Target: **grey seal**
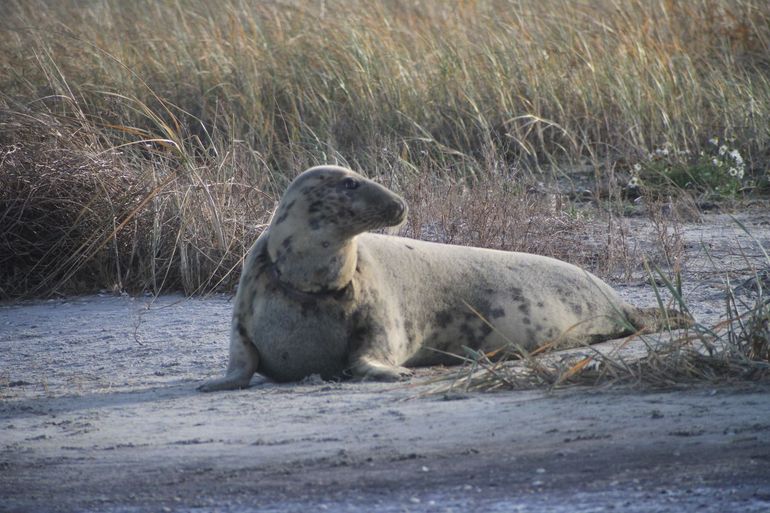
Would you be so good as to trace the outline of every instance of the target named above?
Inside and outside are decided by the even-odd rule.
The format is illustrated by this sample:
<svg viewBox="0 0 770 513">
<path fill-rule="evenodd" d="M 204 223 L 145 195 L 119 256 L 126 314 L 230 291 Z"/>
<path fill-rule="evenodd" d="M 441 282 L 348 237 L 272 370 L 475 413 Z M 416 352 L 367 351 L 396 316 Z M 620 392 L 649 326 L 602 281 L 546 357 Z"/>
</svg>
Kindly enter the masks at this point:
<svg viewBox="0 0 770 513">
<path fill-rule="evenodd" d="M 402 223 L 408 214 L 405 200 L 386 188 L 344 167 L 320 166 L 305 171 L 292 182 L 281 199 L 268 227 L 259 237 L 245 259 L 234 305 L 226 376 L 202 384 L 199 390 L 212 391 L 247 387 L 255 372 L 277 381 L 292 381 L 316 374 L 326 379 L 349 376 L 357 379 L 396 380 L 410 375 L 409 367 L 460 363 L 466 348 L 490 353 L 511 344 L 529 351 L 549 342 L 572 346 L 627 336 L 638 330 L 653 331 L 686 326 L 691 322 L 688 316 L 676 312 L 637 308 L 623 301 L 611 287 L 591 273 L 560 260 L 532 254 L 440 244 L 365 232 Z"/>
</svg>

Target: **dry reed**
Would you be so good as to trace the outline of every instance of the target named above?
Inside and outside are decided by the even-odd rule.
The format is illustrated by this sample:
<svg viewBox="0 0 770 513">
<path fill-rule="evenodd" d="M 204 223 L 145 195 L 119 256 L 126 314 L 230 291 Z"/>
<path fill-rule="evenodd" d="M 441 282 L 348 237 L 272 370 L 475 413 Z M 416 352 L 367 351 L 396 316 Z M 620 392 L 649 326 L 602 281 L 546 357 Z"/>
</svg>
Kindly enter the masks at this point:
<svg viewBox="0 0 770 513">
<path fill-rule="evenodd" d="M 764 176 L 770 144 L 770 6 L 761 0 L 729 0 L 599 2 L 488 0 L 458 2 L 331 0 L 313 2 L 234 0 L 214 4 L 201 0 L 62 2 L 7 0 L 3 5 L 0 39 L 0 297 L 36 296 L 108 288 L 131 290 L 181 289 L 188 293 L 231 289 L 237 277 L 238 262 L 267 220 L 285 183 L 305 168 L 318 163 L 339 163 L 359 169 L 406 194 L 423 187 L 421 196 L 412 194 L 411 235 L 565 256 L 559 245 L 579 242 L 587 215 L 601 220 L 616 240 L 624 235 L 614 217 L 576 212 L 573 202 L 532 194 L 530 189 L 551 178 L 570 183 L 576 169 L 588 169 L 596 183 L 618 183 L 634 163 L 661 146 L 697 154 L 714 137 L 733 140 L 757 181 Z M 609 274 L 619 265 L 595 259 L 607 252 L 588 247 L 576 261 Z M 446 189 L 453 195 L 450 209 L 434 209 Z"/>
</svg>

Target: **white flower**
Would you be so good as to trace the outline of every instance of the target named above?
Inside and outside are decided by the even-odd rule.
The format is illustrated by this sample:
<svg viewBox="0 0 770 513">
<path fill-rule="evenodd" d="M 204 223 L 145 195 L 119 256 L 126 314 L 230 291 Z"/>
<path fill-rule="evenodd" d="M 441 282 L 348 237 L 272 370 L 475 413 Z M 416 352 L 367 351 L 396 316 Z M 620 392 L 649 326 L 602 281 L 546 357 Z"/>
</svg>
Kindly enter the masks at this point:
<svg viewBox="0 0 770 513">
<path fill-rule="evenodd" d="M 641 185 L 641 181 L 638 176 L 634 176 L 629 180 L 628 184 L 628 188 L 636 188 L 640 186 Z"/>
<path fill-rule="evenodd" d="M 738 175 L 739 174 L 737 169 L 733 167 L 730 167 L 728 173 L 729 171 L 729 175 L 733 177 L 737 177 Z"/>
<path fill-rule="evenodd" d="M 724 155 L 727 153 L 728 149 L 726 145 L 723 145 L 719 147 L 718 151 L 719 155 Z"/>
<path fill-rule="evenodd" d="M 642 167 L 640 163 L 635 163 L 633 167 L 633 171 L 636 173 L 638 173 L 641 171 Z"/>
<path fill-rule="evenodd" d="M 715 166 L 719 166 L 721 163 L 721 161 L 715 157 L 713 158 L 712 159 L 712 164 Z"/>
<path fill-rule="evenodd" d="M 715 146 L 718 146 L 719 140 L 720 139 L 716 138 L 717 137 L 709 139 L 709 143 Z"/>
<path fill-rule="evenodd" d="M 735 163 L 739 165 L 743 163 L 743 161 L 742 157 L 737 149 L 733 150 L 728 154 L 732 157 L 732 158 Z"/>
</svg>

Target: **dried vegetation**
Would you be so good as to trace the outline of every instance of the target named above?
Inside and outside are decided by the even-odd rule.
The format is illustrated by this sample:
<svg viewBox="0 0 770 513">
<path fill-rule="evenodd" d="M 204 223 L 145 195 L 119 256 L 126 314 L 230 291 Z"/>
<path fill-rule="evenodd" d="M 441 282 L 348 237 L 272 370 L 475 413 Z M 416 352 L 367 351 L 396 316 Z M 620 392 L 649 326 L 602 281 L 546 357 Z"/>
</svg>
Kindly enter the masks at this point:
<svg viewBox="0 0 770 513">
<path fill-rule="evenodd" d="M 598 200 L 609 189 L 609 210 L 621 209 L 621 191 L 636 165 L 655 155 L 655 165 L 643 168 L 657 198 L 664 180 L 653 180 L 650 173 L 667 173 L 658 156 L 685 164 L 714 139 L 729 140 L 746 165 L 746 187 L 761 186 L 768 158 L 770 95 L 770 7 L 758 0 L 677 2 L 649 0 L 580 3 L 564 1 L 394 2 L 374 3 L 346 0 L 310 2 L 229 0 L 216 6 L 202 0 L 81 3 L 77 2 L 6 1 L 0 35 L 0 221 L 0 295 L 7 298 L 76 292 L 98 288 L 136 290 L 182 289 L 188 293 L 232 288 L 236 264 L 266 221 L 285 182 L 310 165 L 332 161 L 358 168 L 407 194 L 413 207 L 409 235 L 571 257 L 606 276 L 630 265 L 605 251 L 624 237 L 622 223 L 604 211 L 580 210 L 568 195 L 533 194 L 532 189 L 556 181 L 570 186 L 578 168 L 593 176 L 588 195 Z M 578 250 L 588 219 L 609 233 L 607 247 Z M 672 185 L 664 194 L 682 192 Z"/>
</svg>

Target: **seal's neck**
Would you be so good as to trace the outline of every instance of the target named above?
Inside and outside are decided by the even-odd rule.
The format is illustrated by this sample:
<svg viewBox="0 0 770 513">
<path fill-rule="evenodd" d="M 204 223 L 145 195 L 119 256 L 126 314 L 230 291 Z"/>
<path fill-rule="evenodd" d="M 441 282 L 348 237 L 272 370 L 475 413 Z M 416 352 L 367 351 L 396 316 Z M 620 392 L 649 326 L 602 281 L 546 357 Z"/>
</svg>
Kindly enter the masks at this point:
<svg viewBox="0 0 770 513">
<path fill-rule="evenodd" d="M 283 284 L 304 293 L 327 293 L 345 289 L 353 279 L 357 263 L 357 245 L 355 237 L 347 239 L 341 243 L 333 244 L 327 241 L 318 241 L 311 237 L 302 237 L 300 233 L 282 239 L 279 233 L 268 233 L 267 251 L 273 265 L 276 278 Z"/>
</svg>

